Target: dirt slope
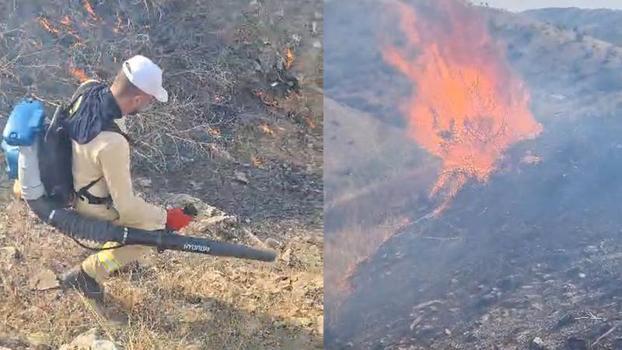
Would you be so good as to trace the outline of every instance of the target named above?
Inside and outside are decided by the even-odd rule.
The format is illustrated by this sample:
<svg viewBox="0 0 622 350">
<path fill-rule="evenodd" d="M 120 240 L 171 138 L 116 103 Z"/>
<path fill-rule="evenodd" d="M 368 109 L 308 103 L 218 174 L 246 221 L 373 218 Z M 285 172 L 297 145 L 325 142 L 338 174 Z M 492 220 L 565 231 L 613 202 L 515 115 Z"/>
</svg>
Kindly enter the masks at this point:
<svg viewBox="0 0 622 350">
<path fill-rule="evenodd" d="M 545 130 L 537 139 L 516 145 L 500 163 L 498 172 L 485 184 L 470 184 L 463 189 L 446 212 L 436 219 L 417 220 L 429 203 L 424 199 L 406 202 L 422 190 L 407 181 L 379 188 L 376 193 L 386 193 L 387 197 L 362 198 L 353 206 L 342 211 L 349 214 L 340 222 L 348 222 L 364 215 L 355 209 L 376 203 L 408 203 L 385 212 L 384 221 L 395 219 L 394 211 L 414 222 L 389 239 L 355 271 L 350 281 L 351 291 L 329 320 L 326 337 L 328 349 L 527 349 L 537 336 L 548 349 L 615 349 L 620 347 L 619 288 L 615 282 L 620 276 L 620 252 L 618 202 L 622 199 L 616 179 L 621 164 L 619 134 L 621 52 L 615 45 L 589 37 L 577 38 L 571 30 L 565 31 L 521 15 L 486 9 L 491 33 L 507 46 L 507 58 L 530 87 L 532 111 Z M 327 76 L 342 68 L 359 73 L 326 82 L 328 96 L 355 110 L 360 110 L 387 124 L 400 125 L 401 113 L 399 102 L 411 92 L 401 77 L 384 65 L 379 54 L 384 35 L 392 35 L 391 14 L 376 2 L 345 2 L 327 4 L 326 28 L 336 27 L 337 37 L 327 37 L 326 57 Z M 392 166 L 394 174 L 407 174 L 414 169 L 429 167 L 434 160 L 418 158 L 412 162 L 381 163 L 370 173 L 382 173 Z M 384 229 L 379 223 L 360 230 L 355 224 L 338 229 L 361 234 L 358 239 L 365 240 L 365 233 Z M 347 165 L 355 173 L 368 168 L 370 164 L 353 162 Z M 342 45 L 349 35 L 362 44 Z M 525 161 L 527 155 L 536 155 L 540 161 L 535 164 Z M 333 227 L 327 212 L 326 230 L 329 235 Z M 433 181 L 436 175 L 428 175 L 418 181 Z M 351 130 L 354 134 L 343 137 L 356 139 L 360 131 Z M 401 193 L 391 192 L 391 186 L 401 186 Z M 351 68 L 350 58 L 361 64 Z M 340 25 L 352 22 L 354 27 Z"/>
</svg>

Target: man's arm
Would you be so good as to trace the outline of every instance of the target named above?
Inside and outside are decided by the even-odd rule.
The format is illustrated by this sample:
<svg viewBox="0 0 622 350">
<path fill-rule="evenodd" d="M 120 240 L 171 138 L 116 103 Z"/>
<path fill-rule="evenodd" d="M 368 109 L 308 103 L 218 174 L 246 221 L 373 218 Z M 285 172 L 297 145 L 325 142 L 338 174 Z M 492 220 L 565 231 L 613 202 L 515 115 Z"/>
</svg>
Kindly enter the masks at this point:
<svg viewBox="0 0 622 350">
<path fill-rule="evenodd" d="M 113 201 L 113 205 L 119 214 L 119 218 L 116 223 L 120 225 L 147 230 L 156 230 L 164 228 L 167 220 L 167 213 L 165 209 L 148 203 L 134 194 L 132 185 L 130 169 L 130 149 L 127 140 L 118 134 L 110 134 L 110 141 L 107 146 L 100 150 L 98 157 L 103 172 L 103 176 L 108 188 Z"/>
</svg>

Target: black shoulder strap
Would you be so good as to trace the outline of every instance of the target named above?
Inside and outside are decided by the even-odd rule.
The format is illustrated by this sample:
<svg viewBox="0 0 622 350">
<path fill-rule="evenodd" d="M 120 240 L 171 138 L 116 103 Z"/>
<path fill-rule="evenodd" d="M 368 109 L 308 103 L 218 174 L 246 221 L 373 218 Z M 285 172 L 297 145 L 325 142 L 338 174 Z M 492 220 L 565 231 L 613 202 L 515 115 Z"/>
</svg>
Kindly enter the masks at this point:
<svg viewBox="0 0 622 350">
<path fill-rule="evenodd" d="M 106 197 L 100 197 L 92 195 L 89 191 L 96 183 L 100 181 L 104 177 L 99 177 L 77 191 L 77 195 L 81 198 L 87 200 L 89 204 L 94 204 L 99 205 L 104 204 L 108 205 L 112 204 L 112 199 L 110 195 Z"/>
<path fill-rule="evenodd" d="M 81 100 L 84 93 L 96 85 L 101 84 L 99 81 L 93 80 L 88 80 L 80 85 L 76 90 L 72 96 L 68 105 L 65 106 L 67 112 L 67 116 L 72 117 L 80 106 Z"/>
<path fill-rule="evenodd" d="M 90 88 L 94 86 L 95 85 L 100 84 L 100 82 L 96 80 L 88 80 L 80 85 L 76 90 L 72 96 L 71 99 L 72 103 L 76 101 L 75 100 Z"/>
<path fill-rule="evenodd" d="M 130 145 L 133 145 L 132 139 L 127 134 L 122 131 L 116 122 L 112 121 L 111 121 L 105 125 L 102 129 L 102 131 L 108 131 L 117 133 L 121 135 L 127 140 Z"/>
<path fill-rule="evenodd" d="M 81 192 L 83 190 L 87 191 L 91 188 L 99 181 L 104 177 L 100 177 L 95 180 L 91 181 L 90 183 L 85 186 L 81 188 Z"/>
</svg>

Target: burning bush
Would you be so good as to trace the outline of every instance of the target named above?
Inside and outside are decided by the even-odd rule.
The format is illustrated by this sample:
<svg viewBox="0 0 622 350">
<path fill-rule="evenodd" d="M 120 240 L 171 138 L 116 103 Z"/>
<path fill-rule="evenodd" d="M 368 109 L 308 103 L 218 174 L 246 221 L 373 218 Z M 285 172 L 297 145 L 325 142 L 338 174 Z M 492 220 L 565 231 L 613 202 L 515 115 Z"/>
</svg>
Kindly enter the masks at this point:
<svg viewBox="0 0 622 350">
<path fill-rule="evenodd" d="M 451 0 L 436 1 L 431 11 L 435 12 L 434 16 L 419 16 L 415 9 L 402 2 L 396 2 L 400 15 L 400 26 L 406 38 L 407 46 L 401 49 L 389 45 L 383 52 L 385 60 L 409 78 L 416 87 L 405 110 L 408 123 L 408 132 L 423 148 L 442 159 L 443 165 L 440 176 L 431 192 L 432 196 L 445 190 L 446 200 L 437 211 L 443 210 L 469 178 L 485 182 L 495 169 L 495 164 L 513 143 L 538 135 L 542 129 L 529 111 L 529 94 L 522 82 L 507 65 L 503 51 L 491 38 L 481 15 L 461 1 Z"/>
<path fill-rule="evenodd" d="M 135 54 L 142 54 L 151 58 L 163 67 L 165 84 L 171 95 L 169 103 L 128 121 L 127 125 L 135 139 L 137 163 L 161 171 L 175 168 L 198 157 L 223 155 L 221 150 L 231 138 L 231 130 L 238 114 L 261 105 L 259 94 L 269 95 L 270 82 L 255 69 L 260 56 L 267 52 L 271 60 L 281 57 L 281 75 L 292 66 L 295 57 L 290 44 L 283 40 L 270 47 L 250 39 L 249 33 L 255 36 L 251 12 L 262 10 L 248 6 L 241 15 L 226 17 L 239 12 L 240 3 L 229 2 L 216 5 L 209 2 L 170 1 L 166 0 L 128 3 L 96 2 L 84 0 L 67 7 L 55 2 L 25 3 L 14 9 L 12 4 L 0 4 L 4 19 L 0 20 L 0 109 L 5 115 L 18 98 L 29 94 L 46 102 L 50 108 L 69 97 L 80 82 L 92 77 L 110 82 L 123 60 Z M 201 28 L 197 31 L 197 23 L 201 23 Z"/>
</svg>

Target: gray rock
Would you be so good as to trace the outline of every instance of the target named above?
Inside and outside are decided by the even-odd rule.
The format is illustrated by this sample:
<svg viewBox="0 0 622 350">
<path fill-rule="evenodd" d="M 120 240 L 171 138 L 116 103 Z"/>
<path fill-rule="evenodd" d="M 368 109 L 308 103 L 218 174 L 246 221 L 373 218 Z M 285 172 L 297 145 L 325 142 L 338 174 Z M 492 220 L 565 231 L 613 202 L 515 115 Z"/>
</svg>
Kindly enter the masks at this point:
<svg viewBox="0 0 622 350">
<path fill-rule="evenodd" d="M 186 205 L 191 204 L 195 206 L 200 215 L 209 216 L 209 217 L 224 214 L 221 210 L 206 203 L 200 199 L 191 195 L 182 193 L 168 194 L 165 199 L 165 205 L 172 207 L 183 207 Z"/>
<path fill-rule="evenodd" d="M 288 248 L 281 256 L 281 259 L 286 265 L 290 265 L 292 261 L 292 253 L 291 249 Z"/>
<path fill-rule="evenodd" d="M 58 350 L 116 350 L 118 349 L 114 343 L 109 340 L 103 339 L 99 336 L 99 333 L 96 328 L 93 328 L 75 338 L 71 343 L 63 345 Z"/>
<path fill-rule="evenodd" d="M 594 254 L 599 252 L 599 248 L 597 246 L 591 245 L 584 248 L 584 252 L 590 254 Z"/>
<path fill-rule="evenodd" d="M 31 347 L 32 348 L 38 350 L 49 349 L 53 348 L 50 345 L 50 337 L 48 334 L 41 332 L 36 332 L 30 334 L 26 336 L 27 341 Z"/>
<path fill-rule="evenodd" d="M 301 35 L 297 34 L 292 34 L 292 39 L 297 46 L 300 43 L 302 39 Z"/>
<path fill-rule="evenodd" d="M 152 182 L 151 179 L 146 178 L 142 177 L 139 177 L 134 180 L 136 184 L 140 185 L 139 186 L 147 188 L 152 186 Z"/>
<path fill-rule="evenodd" d="M 249 182 L 247 175 L 243 172 L 239 171 L 235 171 L 234 174 L 236 182 L 237 181 L 244 184 L 248 184 Z"/>
<path fill-rule="evenodd" d="M 539 337 L 536 337 L 531 341 L 529 349 L 532 350 L 546 350 L 547 348 L 543 340 Z"/>
<path fill-rule="evenodd" d="M 236 221 L 235 217 L 230 216 L 226 215 L 215 215 L 217 216 L 206 217 L 199 220 L 201 227 L 206 226 L 212 226 L 221 223 L 233 224 L 237 222 Z"/>
<path fill-rule="evenodd" d="M 40 291 L 52 289 L 59 287 L 59 283 L 55 273 L 48 269 L 42 269 L 37 272 L 30 278 L 29 283 L 30 288 L 36 290 L 40 290 Z"/>
<path fill-rule="evenodd" d="M 6 262 L 19 259 L 20 254 L 18 250 L 18 249 L 12 246 L 8 246 L 0 248 L 0 258 L 1 260 Z"/>
<path fill-rule="evenodd" d="M 170 207 L 183 207 L 191 203 L 197 210 L 198 214 L 193 220 L 190 226 L 201 232 L 211 232 L 214 228 L 219 229 L 232 226 L 238 223 L 237 217 L 227 214 L 221 210 L 206 203 L 200 199 L 187 194 L 169 194 L 165 200 L 166 205 Z"/>
<path fill-rule="evenodd" d="M 277 240 L 272 238 L 267 238 L 264 243 L 269 247 L 273 249 L 277 249 L 281 248 L 282 244 L 282 243 Z"/>
</svg>

